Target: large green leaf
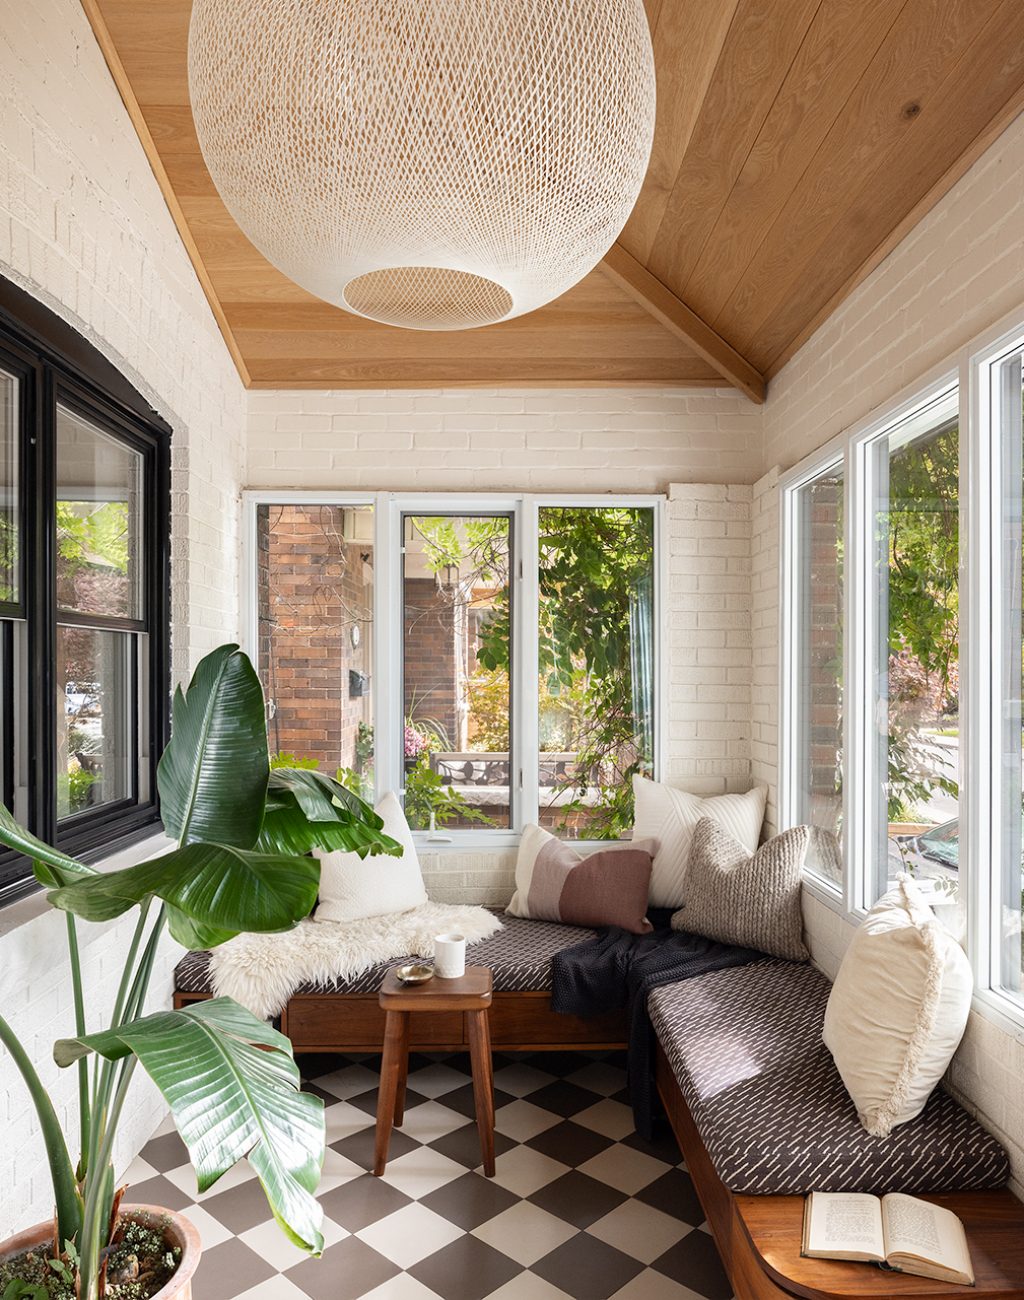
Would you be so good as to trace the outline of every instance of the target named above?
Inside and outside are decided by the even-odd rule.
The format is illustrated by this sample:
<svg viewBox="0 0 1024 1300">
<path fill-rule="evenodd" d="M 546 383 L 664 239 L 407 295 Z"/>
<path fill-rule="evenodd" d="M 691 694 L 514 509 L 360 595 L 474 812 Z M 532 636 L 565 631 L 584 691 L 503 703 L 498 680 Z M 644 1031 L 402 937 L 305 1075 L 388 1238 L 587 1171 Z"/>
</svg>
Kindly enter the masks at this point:
<svg viewBox="0 0 1024 1300">
<path fill-rule="evenodd" d="M 278 768 L 271 772 L 264 821 L 256 847 L 259 851 L 305 854 L 316 848 L 326 851 L 356 851 L 362 856 L 381 853 L 401 856 L 401 845 L 382 832 L 383 822 L 370 806 L 338 782 L 318 771 L 307 769 Z"/>
<path fill-rule="evenodd" d="M 222 934 L 221 940 L 241 931 L 278 931 L 290 929 L 308 914 L 315 903 L 319 882 L 319 863 L 312 858 L 258 853 L 218 844 L 192 844 L 120 871 L 93 876 L 52 891 L 48 897 L 55 906 L 91 921 L 105 921 L 120 915 L 150 896 L 157 896 L 194 924 Z M 175 912 L 170 913 L 171 928 L 176 938 Z"/>
<path fill-rule="evenodd" d="M 271 772 L 268 785 L 268 796 L 271 800 L 283 794 L 291 795 L 308 818 L 315 821 L 335 821 L 341 813 L 377 832 L 383 828 L 383 819 L 364 801 L 338 781 L 314 769 L 277 768 Z"/>
<path fill-rule="evenodd" d="M 55 1043 L 54 1055 L 58 1065 L 68 1066 L 91 1050 L 112 1061 L 134 1053 L 165 1097 L 196 1171 L 199 1191 L 206 1191 L 242 1157 L 247 1157 L 257 1173 L 275 1217 L 294 1243 L 318 1255 L 323 1249 L 321 1206 L 314 1196 L 323 1162 L 325 1135 L 322 1101 L 299 1091 L 300 1076 L 287 1039 L 230 999 L 215 999 L 177 1011 L 159 1012 L 116 1029 Z"/>
<path fill-rule="evenodd" d="M 158 785 L 164 824 L 169 834 L 182 843 L 209 842 L 249 849 L 255 844 L 262 822 L 269 769 L 263 692 L 250 660 L 234 645 L 223 646 L 202 659 L 186 692 L 175 691 L 172 735 L 158 766 Z"/>
<path fill-rule="evenodd" d="M 40 883 L 48 887 L 57 887 L 83 877 L 95 875 L 95 870 L 45 843 L 20 825 L 5 806 L 0 802 L 0 843 L 33 859 L 34 871 Z"/>
</svg>

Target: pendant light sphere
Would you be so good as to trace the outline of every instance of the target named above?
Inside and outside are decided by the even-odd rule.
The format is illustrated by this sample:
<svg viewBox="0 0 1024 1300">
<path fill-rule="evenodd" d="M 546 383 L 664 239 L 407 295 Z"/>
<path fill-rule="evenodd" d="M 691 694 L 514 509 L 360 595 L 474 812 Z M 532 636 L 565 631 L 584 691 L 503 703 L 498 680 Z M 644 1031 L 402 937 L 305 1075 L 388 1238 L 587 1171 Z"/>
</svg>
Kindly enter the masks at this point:
<svg viewBox="0 0 1024 1300">
<path fill-rule="evenodd" d="M 470 329 L 530 312 L 564 293 L 596 265 L 620 233 L 639 194 L 649 160 L 655 117 L 655 77 L 650 35 L 642 0 L 194 0 L 189 37 L 189 81 L 192 109 L 202 151 L 216 188 L 243 232 L 269 261 L 308 292 L 361 316 L 410 329 Z"/>
</svg>

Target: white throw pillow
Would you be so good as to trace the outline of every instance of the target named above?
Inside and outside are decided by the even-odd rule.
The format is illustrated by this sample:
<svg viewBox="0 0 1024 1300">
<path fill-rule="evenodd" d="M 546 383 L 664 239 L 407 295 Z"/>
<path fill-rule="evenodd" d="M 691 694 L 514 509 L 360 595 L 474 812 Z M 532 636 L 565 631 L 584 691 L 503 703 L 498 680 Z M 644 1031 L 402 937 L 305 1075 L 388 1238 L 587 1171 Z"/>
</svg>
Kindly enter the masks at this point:
<svg viewBox="0 0 1024 1300">
<path fill-rule="evenodd" d="M 750 856 L 757 850 L 765 813 L 766 789 L 759 786 L 746 793 L 704 797 L 634 775 L 633 784 L 635 804 L 633 838 L 639 840 L 656 840 L 659 846 L 653 862 L 650 895 L 650 906 L 677 909 L 685 904 L 684 881 L 694 829 L 702 818 L 711 818 L 734 838 Z"/>
<path fill-rule="evenodd" d="M 823 1036 L 865 1129 L 874 1136 L 887 1136 L 894 1127 L 917 1117 L 942 1077 L 963 1035 L 970 1008 L 973 984 L 969 960 L 952 935 L 937 921 L 912 879 L 900 875 L 897 886 L 876 902 L 851 940 L 828 1001 Z"/>
<path fill-rule="evenodd" d="M 403 852 L 400 858 L 384 855 L 369 856 L 362 860 L 356 852 L 325 852 L 313 850 L 321 864 L 320 901 L 312 919 L 319 921 L 346 922 L 376 916 L 405 912 L 428 901 L 413 839 L 401 805 L 395 793 L 387 793 L 374 810 L 384 821 L 383 831 L 402 845 Z"/>
</svg>

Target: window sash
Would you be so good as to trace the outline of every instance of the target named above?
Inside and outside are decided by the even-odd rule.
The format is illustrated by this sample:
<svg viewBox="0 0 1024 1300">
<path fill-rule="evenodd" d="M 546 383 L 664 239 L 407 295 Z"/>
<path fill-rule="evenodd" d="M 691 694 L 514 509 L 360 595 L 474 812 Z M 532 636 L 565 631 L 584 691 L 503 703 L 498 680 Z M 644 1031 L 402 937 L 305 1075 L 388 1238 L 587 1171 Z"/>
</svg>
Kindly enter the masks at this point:
<svg viewBox="0 0 1024 1300">
<path fill-rule="evenodd" d="M 5 672 L 14 673 L 16 710 L 5 710 L 0 741 L 5 747 L 3 795 L 12 800 L 14 814 L 37 835 L 88 861 L 159 829 L 154 769 L 169 727 L 169 429 L 155 416 L 144 416 L 142 402 L 113 369 L 65 325 L 34 318 L 31 332 L 6 307 L 17 295 L 6 285 L 0 311 L 0 367 L 20 377 L 21 423 L 20 493 L 21 505 L 20 603 L 0 607 L 0 634 L 10 646 Z M 77 411 L 104 433 L 143 456 L 144 514 L 141 575 L 143 599 L 138 618 L 120 619 L 98 613 L 84 616 L 56 611 L 56 429 L 58 404 Z M 126 712 L 135 722 L 130 735 L 130 796 L 57 820 L 57 744 L 56 643 L 58 622 L 127 634 L 131 642 L 131 682 L 126 688 Z M 37 889 L 28 860 L 7 851 L 0 855 L 0 906 Z"/>
<path fill-rule="evenodd" d="M 412 833 L 420 847 L 431 850 L 514 847 L 524 826 L 539 819 L 539 748 L 537 664 L 538 648 L 538 517 L 541 506 L 624 507 L 650 508 L 654 513 L 654 679 L 655 695 L 654 762 L 656 779 L 664 770 L 665 731 L 661 705 L 664 694 L 663 597 L 665 590 L 664 495 L 445 493 L 364 493 L 252 490 L 243 493 L 243 545 L 244 549 L 243 642 L 252 656 L 258 648 L 257 510 L 261 505 L 318 504 L 344 507 L 374 506 L 374 681 L 375 799 L 404 786 L 402 662 L 403 658 L 402 519 L 408 515 L 510 516 L 512 521 L 512 559 L 510 575 L 510 599 L 513 611 L 511 669 L 511 823 L 508 828 L 440 829 Z"/>
<path fill-rule="evenodd" d="M 1008 582 L 1021 583 L 1020 518 L 1024 486 L 1021 459 L 1021 362 L 1024 357 L 1024 325 L 1019 314 L 1007 327 L 1002 323 L 970 349 L 964 365 L 971 421 L 979 432 L 968 467 L 971 489 L 969 569 L 974 596 L 967 620 L 971 633 L 972 699 L 971 767 L 977 774 L 971 791 L 970 860 L 980 866 L 970 874 L 970 946 L 981 1006 L 988 1014 L 1017 1026 L 1024 1024 L 1024 994 L 1016 972 L 1008 978 L 1007 962 L 1019 963 L 1019 938 L 1008 938 L 1004 930 L 1008 894 L 1020 907 L 1021 740 L 1010 731 L 1020 725 L 1021 647 L 1020 611 L 1009 597 Z M 1007 550 L 1005 529 L 1011 521 L 1016 535 L 1017 551 Z"/>
<path fill-rule="evenodd" d="M 1019 371 L 1008 375 L 1007 361 L 1024 360 L 1024 310 L 1018 310 L 967 344 L 906 393 L 815 452 L 780 478 L 780 829 L 796 823 L 799 737 L 794 734 L 794 678 L 798 665 L 796 511 L 798 490 L 830 465 L 841 460 L 846 478 L 846 576 L 847 580 L 844 745 L 845 870 L 842 894 L 822 888 L 822 882 L 806 876 L 806 889 L 853 924 L 861 919 L 873 897 L 873 877 L 866 868 L 873 831 L 871 812 L 877 762 L 870 703 L 878 625 L 871 584 L 872 456 L 879 438 L 957 385 L 960 443 L 960 860 L 960 887 L 967 904 L 966 948 L 975 973 L 974 1010 L 1016 1035 L 1024 1024 L 1024 991 L 1007 986 L 1004 968 L 1006 949 L 1002 927 L 1004 901 L 1018 885 L 1017 842 L 1004 833 L 1011 817 L 1019 819 L 1021 790 L 1004 762 L 1006 726 L 1016 726 L 1005 705 L 1021 696 L 1018 613 L 1007 599 L 1007 579 L 1020 583 L 1021 573 L 1008 574 L 1004 529 L 1004 501 L 1017 511 L 1024 496 L 1020 447 L 1006 456 L 1005 429 L 1018 440 L 1020 415 Z"/>
</svg>

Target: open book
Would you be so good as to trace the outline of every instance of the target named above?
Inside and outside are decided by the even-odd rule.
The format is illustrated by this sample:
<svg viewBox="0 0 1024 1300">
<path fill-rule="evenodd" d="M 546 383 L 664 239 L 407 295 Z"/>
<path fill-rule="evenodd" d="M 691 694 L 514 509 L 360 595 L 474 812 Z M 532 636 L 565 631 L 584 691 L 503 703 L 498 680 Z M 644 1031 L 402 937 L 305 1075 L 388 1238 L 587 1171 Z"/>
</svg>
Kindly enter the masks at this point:
<svg viewBox="0 0 1024 1300">
<path fill-rule="evenodd" d="M 975 1282 L 965 1230 L 957 1214 L 917 1197 L 893 1193 L 880 1198 L 868 1193 L 811 1193 L 806 1199 L 801 1254 L 808 1257 L 871 1262 L 913 1275 L 972 1286 Z"/>
</svg>

